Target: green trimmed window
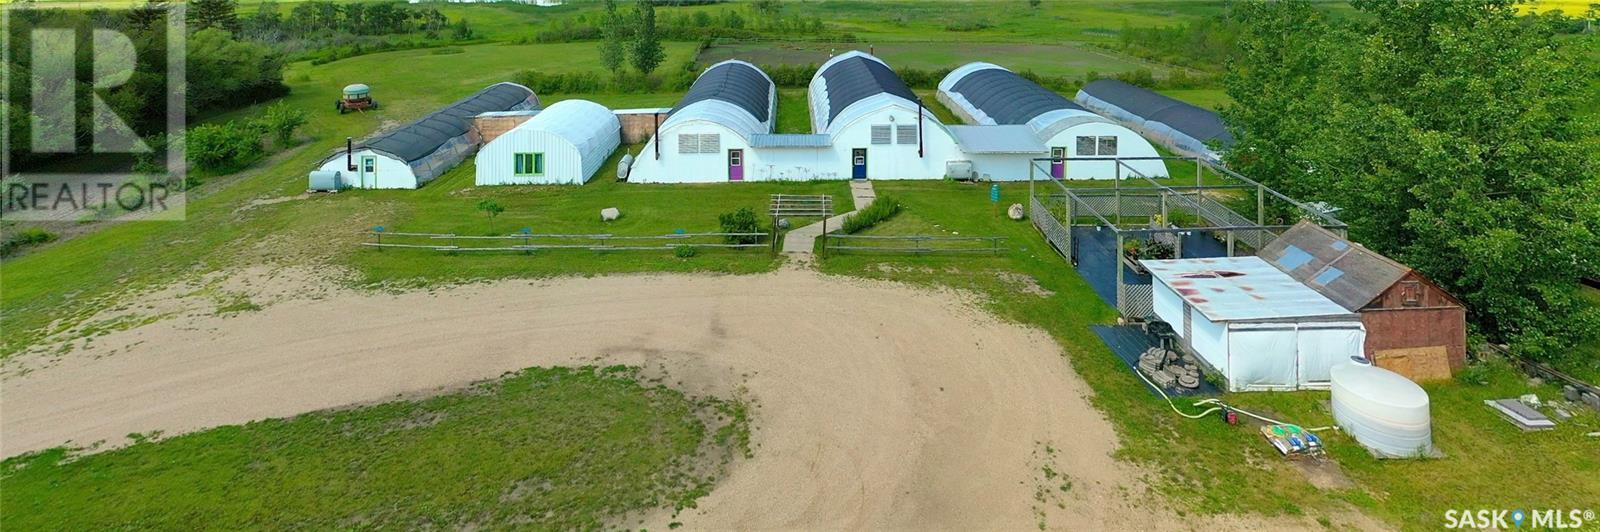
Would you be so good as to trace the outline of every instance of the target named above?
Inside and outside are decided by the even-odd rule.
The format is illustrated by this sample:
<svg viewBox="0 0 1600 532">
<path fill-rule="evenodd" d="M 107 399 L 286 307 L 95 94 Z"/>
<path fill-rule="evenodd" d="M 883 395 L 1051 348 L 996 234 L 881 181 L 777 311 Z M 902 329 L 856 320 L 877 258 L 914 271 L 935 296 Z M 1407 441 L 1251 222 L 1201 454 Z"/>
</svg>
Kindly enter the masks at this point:
<svg viewBox="0 0 1600 532">
<path fill-rule="evenodd" d="M 536 176 L 543 175 L 545 171 L 545 162 L 544 153 L 514 153 L 514 174 L 520 176 L 529 175 Z"/>
</svg>

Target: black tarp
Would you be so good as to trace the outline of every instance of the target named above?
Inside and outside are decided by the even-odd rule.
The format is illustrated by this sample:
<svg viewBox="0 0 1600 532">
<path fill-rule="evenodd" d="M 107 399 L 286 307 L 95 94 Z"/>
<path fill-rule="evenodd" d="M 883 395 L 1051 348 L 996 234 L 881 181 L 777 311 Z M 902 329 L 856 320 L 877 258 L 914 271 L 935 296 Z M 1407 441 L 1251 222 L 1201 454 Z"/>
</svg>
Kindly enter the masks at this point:
<svg viewBox="0 0 1600 532">
<path fill-rule="evenodd" d="M 1022 125 L 1042 114 L 1060 109 L 1084 110 L 1080 105 L 1013 72 L 998 68 L 987 68 L 967 73 L 951 87 L 951 92 L 957 93 L 1000 125 Z"/>
<path fill-rule="evenodd" d="M 712 67 L 698 77 L 684 97 L 671 112 L 674 113 L 694 103 L 712 99 L 728 102 L 746 110 L 761 122 L 769 121 L 770 101 L 773 85 L 764 74 L 752 66 L 743 63 L 725 62 Z"/>
<path fill-rule="evenodd" d="M 1115 79 L 1100 79 L 1087 84 L 1080 90 L 1088 95 L 1149 121 L 1156 121 L 1202 142 L 1219 141 L 1223 146 L 1231 145 L 1235 139 L 1228 132 L 1222 119 L 1217 113 Z"/>
<path fill-rule="evenodd" d="M 411 163 L 428 156 L 449 140 L 464 134 L 471 128 L 471 118 L 481 113 L 512 110 L 533 95 L 531 89 L 512 83 L 502 82 L 485 88 L 404 126 L 366 141 L 361 147 L 384 152 Z"/>
<path fill-rule="evenodd" d="M 830 123 L 849 105 L 866 98 L 882 93 L 889 93 L 913 101 L 918 101 L 917 97 L 893 71 L 882 63 L 864 56 L 857 55 L 842 59 L 822 71 L 821 75 L 826 83 Z"/>
</svg>

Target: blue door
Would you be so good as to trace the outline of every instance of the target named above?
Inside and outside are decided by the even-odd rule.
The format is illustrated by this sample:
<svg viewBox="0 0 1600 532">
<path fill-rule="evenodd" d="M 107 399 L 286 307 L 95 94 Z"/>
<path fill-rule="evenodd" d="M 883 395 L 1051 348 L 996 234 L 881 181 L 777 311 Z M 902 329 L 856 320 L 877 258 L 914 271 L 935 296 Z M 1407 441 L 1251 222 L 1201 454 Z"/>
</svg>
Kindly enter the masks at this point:
<svg viewBox="0 0 1600 532">
<path fill-rule="evenodd" d="M 867 149 L 852 149 L 852 179 L 866 179 L 867 175 L 866 171 Z"/>
</svg>

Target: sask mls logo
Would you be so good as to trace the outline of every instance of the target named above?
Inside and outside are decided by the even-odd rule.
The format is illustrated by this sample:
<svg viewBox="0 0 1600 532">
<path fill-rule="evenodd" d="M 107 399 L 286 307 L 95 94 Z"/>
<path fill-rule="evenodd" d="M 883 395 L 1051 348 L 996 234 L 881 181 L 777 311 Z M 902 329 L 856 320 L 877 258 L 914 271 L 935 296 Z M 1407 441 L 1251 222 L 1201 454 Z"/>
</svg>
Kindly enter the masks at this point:
<svg viewBox="0 0 1600 532">
<path fill-rule="evenodd" d="M 1452 509 L 1444 513 L 1444 527 L 1450 529 L 1495 529 L 1504 530 L 1516 528 L 1547 529 L 1581 529 L 1596 520 L 1595 511 L 1574 509 L 1568 510 L 1544 509 L 1526 510 L 1519 509 L 1507 510 L 1481 510 Z"/>
<path fill-rule="evenodd" d="M 0 216 L 7 220 L 80 221 L 99 219 L 177 220 L 183 217 L 186 38 L 185 9 L 183 5 L 145 7 L 122 10 L 83 10 L 34 7 L 30 4 L 10 4 L 3 8 L 4 63 L 5 124 L 0 163 Z"/>
</svg>

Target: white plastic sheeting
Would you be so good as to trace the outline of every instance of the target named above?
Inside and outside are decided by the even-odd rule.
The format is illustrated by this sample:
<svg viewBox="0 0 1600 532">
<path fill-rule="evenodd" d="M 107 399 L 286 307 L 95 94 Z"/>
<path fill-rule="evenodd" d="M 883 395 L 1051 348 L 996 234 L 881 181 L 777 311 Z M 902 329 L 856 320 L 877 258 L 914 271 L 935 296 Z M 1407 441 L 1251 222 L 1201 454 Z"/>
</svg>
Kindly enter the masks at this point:
<svg viewBox="0 0 1600 532">
<path fill-rule="evenodd" d="M 1204 314 L 1193 308 L 1189 308 L 1191 336 L 1189 340 L 1191 348 L 1198 355 L 1208 364 L 1226 376 L 1231 371 L 1226 323 L 1213 322 L 1207 319 Z"/>
<path fill-rule="evenodd" d="M 1227 374 L 1230 389 L 1235 391 L 1258 390 L 1295 389 L 1297 382 L 1297 371 L 1299 360 L 1296 330 L 1293 324 L 1231 324 L 1227 332 L 1229 367 Z"/>
<path fill-rule="evenodd" d="M 1154 312 L 1157 317 L 1172 326 L 1177 335 L 1181 338 L 1186 336 L 1183 326 L 1184 319 L 1183 314 L 1185 312 L 1183 300 L 1169 287 L 1163 284 L 1155 283 L 1152 287 Z"/>
<path fill-rule="evenodd" d="M 1430 401 L 1425 391 L 1415 383 L 1398 374 L 1363 363 L 1341 362 L 1331 369 L 1331 405 L 1336 424 L 1363 445 L 1383 456 L 1395 458 L 1418 457 L 1432 454 Z"/>
<path fill-rule="evenodd" d="M 620 144 L 620 122 L 610 110 L 596 103 L 585 100 L 565 100 L 552 105 L 533 117 L 491 141 L 477 154 L 476 185 L 531 184 L 582 184 L 594 175 Z M 515 174 L 514 159 L 516 153 L 544 153 L 544 173 L 537 175 L 519 175 Z"/>
</svg>

